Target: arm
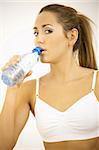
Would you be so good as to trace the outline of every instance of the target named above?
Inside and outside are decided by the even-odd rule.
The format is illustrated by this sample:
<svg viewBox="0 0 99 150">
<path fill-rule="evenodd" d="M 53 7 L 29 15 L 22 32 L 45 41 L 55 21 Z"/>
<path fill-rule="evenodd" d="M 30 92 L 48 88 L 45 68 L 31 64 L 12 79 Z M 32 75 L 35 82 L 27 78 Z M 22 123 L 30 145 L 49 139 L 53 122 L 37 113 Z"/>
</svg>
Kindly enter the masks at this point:
<svg viewBox="0 0 99 150">
<path fill-rule="evenodd" d="M 95 93 L 98 100 L 99 100 L 99 70 L 97 73 L 96 82 Z"/>
<path fill-rule="evenodd" d="M 14 147 L 21 132 L 23 128 L 24 127 L 29 115 L 30 109 L 30 103 L 31 99 L 33 100 L 35 96 L 35 81 L 28 81 L 24 83 L 19 87 L 12 87 L 7 89 L 7 91 L 4 105 L 2 111 L 0 115 L 0 150 L 12 150 Z"/>
<path fill-rule="evenodd" d="M 96 96 L 99 102 L 99 70 L 97 73 L 96 86 L 95 90 Z M 99 138 L 97 138 L 96 147 L 97 150 L 99 149 Z"/>
</svg>

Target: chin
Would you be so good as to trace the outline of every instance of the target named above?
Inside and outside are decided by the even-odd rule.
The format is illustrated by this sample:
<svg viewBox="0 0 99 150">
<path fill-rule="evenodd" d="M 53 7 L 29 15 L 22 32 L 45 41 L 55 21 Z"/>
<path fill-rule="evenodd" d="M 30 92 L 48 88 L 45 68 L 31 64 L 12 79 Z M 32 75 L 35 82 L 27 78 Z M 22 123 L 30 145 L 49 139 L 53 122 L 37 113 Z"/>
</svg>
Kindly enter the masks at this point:
<svg viewBox="0 0 99 150">
<path fill-rule="evenodd" d="M 43 63 L 49 63 L 49 60 L 44 58 L 40 58 L 40 61 Z"/>
<path fill-rule="evenodd" d="M 41 55 L 40 60 L 42 63 L 51 63 L 49 64 L 54 63 L 55 63 L 55 58 L 51 57 L 47 57 L 43 56 L 43 58 Z"/>
</svg>

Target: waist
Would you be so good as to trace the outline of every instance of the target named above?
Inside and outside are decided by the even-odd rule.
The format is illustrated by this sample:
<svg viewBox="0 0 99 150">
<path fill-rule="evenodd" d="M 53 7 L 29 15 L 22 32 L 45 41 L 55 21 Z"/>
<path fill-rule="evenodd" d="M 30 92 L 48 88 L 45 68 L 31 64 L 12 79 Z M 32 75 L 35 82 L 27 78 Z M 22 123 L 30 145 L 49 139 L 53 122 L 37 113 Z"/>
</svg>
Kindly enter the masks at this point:
<svg viewBox="0 0 99 150">
<path fill-rule="evenodd" d="M 99 138 L 91 138 L 93 139 L 83 140 L 68 141 L 54 142 L 49 142 L 51 143 L 47 142 L 44 142 L 45 150 L 57 150 L 55 149 L 60 150 L 97 150 L 99 147 L 98 148 L 99 144 L 98 145 L 99 141 L 98 143 L 99 139 Z"/>
</svg>

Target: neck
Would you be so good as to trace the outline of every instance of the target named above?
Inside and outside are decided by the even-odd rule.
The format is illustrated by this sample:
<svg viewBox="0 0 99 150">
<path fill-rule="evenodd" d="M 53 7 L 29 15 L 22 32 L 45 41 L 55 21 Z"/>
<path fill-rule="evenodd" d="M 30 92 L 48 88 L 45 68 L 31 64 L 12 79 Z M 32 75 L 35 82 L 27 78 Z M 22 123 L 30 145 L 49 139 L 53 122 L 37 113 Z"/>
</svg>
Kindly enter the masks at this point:
<svg viewBox="0 0 99 150">
<path fill-rule="evenodd" d="M 56 63 L 50 65 L 51 69 L 51 77 L 56 80 L 58 81 L 65 82 L 66 80 L 66 82 L 74 79 L 75 78 L 75 74 L 79 72 L 78 71 L 79 66 L 76 62 L 73 56 L 69 56 L 66 58 L 65 56 L 65 59 L 63 59 L 57 63 Z"/>
</svg>

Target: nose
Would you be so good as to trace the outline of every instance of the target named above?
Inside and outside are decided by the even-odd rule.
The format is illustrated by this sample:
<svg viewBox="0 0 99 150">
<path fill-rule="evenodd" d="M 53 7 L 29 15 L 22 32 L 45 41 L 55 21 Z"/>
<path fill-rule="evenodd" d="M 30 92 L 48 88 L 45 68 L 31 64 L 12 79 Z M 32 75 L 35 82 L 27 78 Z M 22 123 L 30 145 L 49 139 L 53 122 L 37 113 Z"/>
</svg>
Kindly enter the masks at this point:
<svg viewBox="0 0 99 150">
<path fill-rule="evenodd" d="M 38 35 L 35 40 L 36 43 L 38 44 L 42 44 L 46 41 L 45 40 L 43 35 Z"/>
</svg>

